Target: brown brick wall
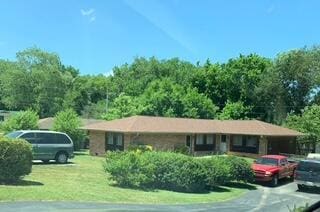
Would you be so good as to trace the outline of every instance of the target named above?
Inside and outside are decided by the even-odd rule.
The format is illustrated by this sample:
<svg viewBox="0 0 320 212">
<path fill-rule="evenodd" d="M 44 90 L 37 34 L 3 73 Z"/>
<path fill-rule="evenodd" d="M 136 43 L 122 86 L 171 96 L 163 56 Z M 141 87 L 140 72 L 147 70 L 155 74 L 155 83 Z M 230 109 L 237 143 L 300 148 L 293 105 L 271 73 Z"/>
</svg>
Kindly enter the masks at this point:
<svg viewBox="0 0 320 212">
<path fill-rule="evenodd" d="M 90 131 L 89 135 L 90 143 L 89 142 L 90 150 L 90 154 L 96 156 L 101 156 L 105 154 L 105 132 L 95 131 Z"/>
<path fill-rule="evenodd" d="M 177 146 L 181 145 L 185 145 L 186 137 L 186 135 L 163 134 L 143 134 L 135 135 L 131 134 L 133 135 L 126 135 L 125 138 L 125 148 L 126 150 L 126 145 L 129 145 L 128 139 L 129 140 L 134 144 L 143 144 L 150 145 L 156 150 L 174 150 L 174 147 Z"/>
</svg>

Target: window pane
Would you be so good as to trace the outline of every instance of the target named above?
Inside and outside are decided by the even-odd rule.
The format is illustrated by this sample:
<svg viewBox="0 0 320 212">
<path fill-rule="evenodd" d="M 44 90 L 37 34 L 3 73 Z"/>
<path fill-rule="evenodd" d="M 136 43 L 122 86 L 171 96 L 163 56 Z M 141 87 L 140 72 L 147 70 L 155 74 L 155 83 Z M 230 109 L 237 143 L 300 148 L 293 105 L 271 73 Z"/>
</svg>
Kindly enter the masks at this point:
<svg viewBox="0 0 320 212">
<path fill-rule="evenodd" d="M 226 142 L 226 135 L 221 135 L 221 142 Z"/>
<path fill-rule="evenodd" d="M 207 144 L 212 145 L 214 141 L 214 136 L 210 134 L 211 135 L 207 135 L 206 145 Z"/>
<path fill-rule="evenodd" d="M 113 133 L 107 133 L 108 136 L 107 141 L 108 144 L 113 145 Z"/>
<path fill-rule="evenodd" d="M 117 139 L 117 140 L 116 144 L 119 146 L 122 146 L 123 144 L 123 139 L 122 134 L 118 134 L 116 135 Z"/>
<path fill-rule="evenodd" d="M 233 146 L 242 146 L 242 136 L 234 136 L 233 139 Z"/>
<path fill-rule="evenodd" d="M 199 145 L 203 145 L 204 143 L 204 135 L 197 135 L 196 138 L 196 144 Z"/>
<path fill-rule="evenodd" d="M 258 145 L 258 141 L 257 137 L 252 136 L 248 136 L 247 138 L 246 145 L 248 147 L 257 147 Z"/>
<path fill-rule="evenodd" d="M 186 136 L 186 146 L 190 147 L 191 145 L 191 138 L 188 134 L 188 136 Z"/>
<path fill-rule="evenodd" d="M 24 139 L 30 143 L 32 144 L 36 143 L 35 134 L 33 133 L 27 133 L 23 135 L 20 137 L 20 138 Z"/>
<path fill-rule="evenodd" d="M 67 138 L 68 137 L 62 134 L 56 134 L 56 143 L 59 144 L 70 144 L 71 143 L 69 139 Z"/>
<path fill-rule="evenodd" d="M 55 143 L 55 134 L 45 133 L 37 133 L 37 139 L 39 144 L 51 144 Z"/>
</svg>

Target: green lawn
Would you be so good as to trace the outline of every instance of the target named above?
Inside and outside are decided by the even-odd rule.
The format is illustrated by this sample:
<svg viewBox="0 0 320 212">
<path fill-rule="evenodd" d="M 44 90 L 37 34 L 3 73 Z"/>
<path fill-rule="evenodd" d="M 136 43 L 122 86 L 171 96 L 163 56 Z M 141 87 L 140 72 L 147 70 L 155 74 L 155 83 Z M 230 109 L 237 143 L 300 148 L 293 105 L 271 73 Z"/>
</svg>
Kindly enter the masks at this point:
<svg viewBox="0 0 320 212">
<path fill-rule="evenodd" d="M 73 163 L 65 165 L 49 164 L 46 165 L 41 163 L 33 166 L 32 173 L 28 176 L 18 185 L 0 185 L 0 201 L 19 201 L 44 200 L 51 201 L 55 200 L 64 201 L 80 201 L 99 202 L 122 203 L 135 203 L 160 204 L 171 203 L 175 204 L 180 203 L 202 203 L 228 200 L 239 196 L 244 193 L 249 189 L 253 189 L 253 186 L 244 186 L 235 184 L 230 187 L 222 187 L 213 192 L 200 194 L 183 193 L 160 190 L 154 191 L 146 191 L 121 188 L 114 186 L 107 178 L 103 170 L 103 166 L 104 158 L 90 156 L 84 153 L 76 156 L 72 161 Z"/>
</svg>

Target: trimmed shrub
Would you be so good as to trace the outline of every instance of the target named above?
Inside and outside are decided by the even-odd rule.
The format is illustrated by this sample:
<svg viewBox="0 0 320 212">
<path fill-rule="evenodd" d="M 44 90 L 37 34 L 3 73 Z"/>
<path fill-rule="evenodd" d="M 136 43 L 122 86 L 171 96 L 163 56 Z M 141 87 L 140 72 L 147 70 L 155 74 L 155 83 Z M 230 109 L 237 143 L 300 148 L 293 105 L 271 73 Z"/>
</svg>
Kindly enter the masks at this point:
<svg viewBox="0 0 320 212">
<path fill-rule="evenodd" d="M 219 156 L 207 158 L 196 158 L 181 154 L 172 152 L 167 152 L 141 151 L 138 149 L 137 151 L 119 152 L 108 152 L 106 158 L 105 171 L 109 172 L 110 178 L 117 182 L 117 185 L 129 187 L 154 188 L 162 189 L 185 192 L 201 192 L 208 188 L 223 185 L 232 181 L 242 181 L 247 182 L 254 178 L 249 163 L 243 159 L 232 156 Z"/>
<path fill-rule="evenodd" d="M 166 152 L 134 152 L 131 151 L 127 152 L 113 152 L 107 153 L 107 157 L 105 166 L 105 170 L 112 176 L 109 176 L 121 186 L 168 189 L 167 190 L 190 192 L 199 192 L 205 189 L 205 172 L 201 163 L 193 158 L 181 154 Z"/>
<path fill-rule="evenodd" d="M 254 174 L 251 168 L 251 166 L 245 159 L 233 156 L 224 156 L 225 160 L 230 168 L 230 177 L 232 181 L 253 182 L 252 181 L 254 180 Z"/>
<path fill-rule="evenodd" d="M 154 165 L 145 160 L 145 158 L 141 157 L 141 153 L 130 151 L 128 152 L 107 152 L 105 167 L 105 171 L 109 173 L 112 180 L 116 181 L 119 186 L 130 187 L 146 187 L 154 181 L 153 177 L 154 169 L 155 169 Z"/>
<path fill-rule="evenodd" d="M 31 145 L 27 142 L 21 139 L 12 139 L 4 137 L 1 137 L 0 140 L 0 183 L 12 183 L 17 181 L 22 178 L 22 177 L 31 173 L 32 163 L 32 150 Z"/>
<path fill-rule="evenodd" d="M 148 152 L 143 155 L 150 163 L 154 164 L 155 168 L 155 176 L 154 187 L 159 188 L 176 191 L 193 192 L 201 192 L 205 187 L 205 171 L 201 163 L 197 160 L 191 157 L 181 154 L 169 152 Z"/>
<path fill-rule="evenodd" d="M 226 157 L 218 156 L 216 157 L 207 158 L 203 159 L 200 159 L 206 171 L 206 185 L 210 187 L 219 186 L 219 185 L 223 185 L 232 180 L 232 171 L 231 167 L 226 161 Z"/>
</svg>

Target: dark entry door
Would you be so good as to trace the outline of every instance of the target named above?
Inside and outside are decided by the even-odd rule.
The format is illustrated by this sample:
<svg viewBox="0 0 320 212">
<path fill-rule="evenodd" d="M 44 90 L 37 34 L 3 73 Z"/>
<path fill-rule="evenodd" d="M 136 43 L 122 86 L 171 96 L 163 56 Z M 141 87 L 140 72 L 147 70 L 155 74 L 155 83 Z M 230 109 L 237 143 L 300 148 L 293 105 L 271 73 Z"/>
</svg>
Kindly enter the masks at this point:
<svg viewBox="0 0 320 212">
<path fill-rule="evenodd" d="M 124 137 L 122 133 L 117 133 L 108 132 L 105 136 L 105 150 L 108 151 L 123 151 L 124 149 Z"/>
<path fill-rule="evenodd" d="M 268 154 L 279 154 L 279 143 L 270 139 L 268 142 Z"/>
</svg>

